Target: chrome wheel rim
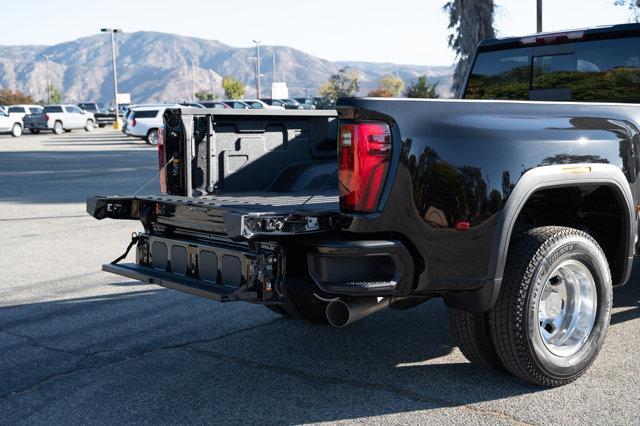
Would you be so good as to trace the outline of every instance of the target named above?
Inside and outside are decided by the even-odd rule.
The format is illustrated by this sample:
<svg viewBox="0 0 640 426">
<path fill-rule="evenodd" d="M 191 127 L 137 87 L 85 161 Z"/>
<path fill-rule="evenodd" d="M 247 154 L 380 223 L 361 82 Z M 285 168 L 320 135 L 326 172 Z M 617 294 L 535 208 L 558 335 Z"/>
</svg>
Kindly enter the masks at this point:
<svg viewBox="0 0 640 426">
<path fill-rule="evenodd" d="M 538 335 L 545 348 L 554 355 L 562 357 L 570 356 L 578 352 L 586 342 L 590 335 L 595 322 L 597 310 L 597 298 L 595 280 L 588 268 L 580 262 L 575 260 L 566 260 L 556 267 L 551 273 L 546 280 L 539 297 L 537 315 L 539 327 Z"/>
<path fill-rule="evenodd" d="M 62 125 L 59 123 L 55 123 L 54 128 L 54 132 L 58 134 L 62 132 Z"/>
<path fill-rule="evenodd" d="M 93 122 L 92 121 L 88 121 L 86 125 L 86 129 L 88 130 L 92 130 L 94 126 Z"/>
<path fill-rule="evenodd" d="M 158 135 L 157 131 L 151 131 L 149 135 L 149 143 L 152 145 L 157 145 L 158 141 Z"/>
<path fill-rule="evenodd" d="M 14 124 L 13 134 L 16 136 L 20 136 L 22 133 L 22 127 L 18 124 Z"/>
</svg>

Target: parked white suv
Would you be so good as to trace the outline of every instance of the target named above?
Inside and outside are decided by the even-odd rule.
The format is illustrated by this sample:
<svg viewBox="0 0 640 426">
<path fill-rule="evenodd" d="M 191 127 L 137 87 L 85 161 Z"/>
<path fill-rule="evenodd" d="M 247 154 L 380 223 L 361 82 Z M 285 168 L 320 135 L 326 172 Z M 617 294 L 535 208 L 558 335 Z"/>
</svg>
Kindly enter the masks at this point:
<svg viewBox="0 0 640 426">
<path fill-rule="evenodd" d="M 157 145 L 158 141 L 158 130 L 163 124 L 163 114 L 168 107 L 181 107 L 178 105 L 170 105 L 165 104 L 153 106 L 142 106 L 132 107 L 127 117 L 126 128 L 126 135 L 137 137 L 144 139 L 148 144 Z"/>
<path fill-rule="evenodd" d="M 22 134 L 24 129 L 23 118 L 26 114 L 42 112 L 42 107 L 38 105 L 13 105 L 5 107 L 4 112 L 0 111 L 0 133 L 9 133 L 16 138 Z"/>
<path fill-rule="evenodd" d="M 33 133 L 37 133 L 41 130 L 51 130 L 56 134 L 62 133 L 63 131 L 68 132 L 75 129 L 84 129 L 88 131 L 94 130 L 95 120 L 93 113 L 81 109 L 75 105 L 48 105 L 44 107 L 42 112 L 37 114 L 28 114 L 23 118 L 25 127 Z"/>
<path fill-rule="evenodd" d="M 41 112 L 43 107 L 39 105 L 21 104 L 16 105 L 11 105 L 7 107 L 7 111 L 10 116 L 17 118 L 21 121 L 26 114 L 29 114 Z"/>
</svg>

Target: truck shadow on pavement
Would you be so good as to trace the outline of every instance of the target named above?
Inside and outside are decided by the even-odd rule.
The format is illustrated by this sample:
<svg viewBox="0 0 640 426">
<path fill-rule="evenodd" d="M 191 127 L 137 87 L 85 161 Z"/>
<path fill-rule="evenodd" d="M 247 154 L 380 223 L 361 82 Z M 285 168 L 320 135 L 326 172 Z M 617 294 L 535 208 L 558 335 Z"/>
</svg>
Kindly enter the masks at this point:
<svg viewBox="0 0 640 426">
<path fill-rule="evenodd" d="M 242 303 L 222 305 L 170 291 L 125 281 L 108 284 L 129 292 L 0 308 L 0 406 L 7 419 L 25 420 L 24 413 L 31 413 L 30 421 L 74 419 L 105 422 L 140 421 L 182 422 L 188 419 L 196 421 L 294 423 L 348 419 L 430 409 L 447 409 L 543 391 L 504 374 L 487 372 L 470 365 L 453 346 L 446 309 L 440 301 L 430 301 L 410 311 L 384 311 L 340 330 L 277 317 L 261 307 Z M 629 308 L 613 314 L 613 324 L 640 318 L 640 286 L 633 284 L 615 292 L 615 308 Z M 67 409 L 74 417 L 64 417 Z"/>
</svg>

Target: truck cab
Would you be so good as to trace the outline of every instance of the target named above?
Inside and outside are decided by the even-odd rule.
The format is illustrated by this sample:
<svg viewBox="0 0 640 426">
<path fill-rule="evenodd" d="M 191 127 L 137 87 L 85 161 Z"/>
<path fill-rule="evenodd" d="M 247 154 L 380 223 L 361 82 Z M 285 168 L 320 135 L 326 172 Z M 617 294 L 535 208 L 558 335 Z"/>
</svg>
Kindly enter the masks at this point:
<svg viewBox="0 0 640 426">
<path fill-rule="evenodd" d="M 622 103 L 640 103 L 640 24 L 626 24 L 613 26 L 554 33 L 538 34 L 530 36 L 483 41 L 479 45 L 466 82 L 463 99 L 472 99 L 591 102 Z"/>
</svg>

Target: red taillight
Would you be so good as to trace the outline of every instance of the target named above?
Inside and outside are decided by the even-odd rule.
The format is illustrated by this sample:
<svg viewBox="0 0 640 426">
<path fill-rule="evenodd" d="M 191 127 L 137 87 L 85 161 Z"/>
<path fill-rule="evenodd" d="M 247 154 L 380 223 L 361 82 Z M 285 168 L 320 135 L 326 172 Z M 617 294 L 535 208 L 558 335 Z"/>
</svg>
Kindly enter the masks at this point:
<svg viewBox="0 0 640 426">
<path fill-rule="evenodd" d="M 132 118 L 131 121 L 131 127 L 135 127 L 137 123 L 137 122 L 135 118 Z"/>
<path fill-rule="evenodd" d="M 45 114 L 44 117 L 45 121 L 49 122 L 47 121 L 49 121 L 49 117 L 48 114 Z"/>
<path fill-rule="evenodd" d="M 158 130 L 158 159 L 160 175 L 159 176 L 161 193 L 167 194 L 167 179 L 165 165 L 166 167 L 166 162 L 165 147 L 164 143 L 165 139 L 165 127 L 161 126 Z"/>
<path fill-rule="evenodd" d="M 391 133 L 388 123 L 368 121 L 341 125 L 339 129 L 339 164 L 338 171 L 341 211 L 350 212 L 373 212 L 377 207 L 387 175 L 391 152 Z"/>
</svg>

